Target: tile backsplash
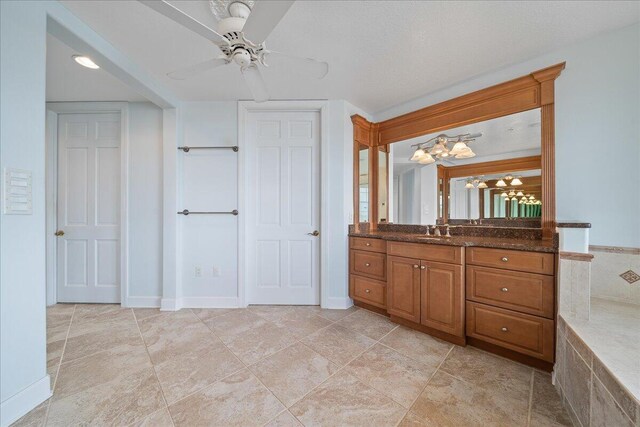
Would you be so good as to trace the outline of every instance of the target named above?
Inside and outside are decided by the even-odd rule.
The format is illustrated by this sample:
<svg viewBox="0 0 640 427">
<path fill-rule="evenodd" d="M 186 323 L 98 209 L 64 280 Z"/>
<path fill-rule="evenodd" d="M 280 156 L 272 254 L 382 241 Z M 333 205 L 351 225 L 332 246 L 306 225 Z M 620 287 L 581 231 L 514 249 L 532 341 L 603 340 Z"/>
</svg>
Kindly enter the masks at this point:
<svg viewBox="0 0 640 427">
<path fill-rule="evenodd" d="M 591 266 L 591 296 L 611 300 L 640 305 L 640 280 L 637 279 L 640 275 L 640 249 L 617 248 L 590 246 L 590 253 L 594 256 Z"/>
</svg>

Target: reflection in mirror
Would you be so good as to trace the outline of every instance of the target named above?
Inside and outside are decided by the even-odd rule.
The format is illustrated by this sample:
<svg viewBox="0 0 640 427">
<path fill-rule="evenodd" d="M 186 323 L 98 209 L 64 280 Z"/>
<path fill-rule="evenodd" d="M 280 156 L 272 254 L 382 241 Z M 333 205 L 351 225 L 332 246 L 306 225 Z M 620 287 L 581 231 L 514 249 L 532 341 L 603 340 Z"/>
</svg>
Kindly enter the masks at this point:
<svg viewBox="0 0 640 427">
<path fill-rule="evenodd" d="M 541 170 L 516 171 L 499 174 L 451 178 L 449 188 L 449 219 L 516 218 L 539 218 L 541 214 Z"/>
<path fill-rule="evenodd" d="M 389 167 L 388 162 L 388 154 L 386 151 L 387 147 L 379 147 L 378 156 L 378 222 L 381 223 L 387 222 L 388 216 L 388 209 L 387 196 L 389 181 L 387 172 Z"/>
<path fill-rule="evenodd" d="M 365 145 L 360 145 L 359 150 L 359 218 L 360 222 L 369 222 L 369 147 Z"/>
<path fill-rule="evenodd" d="M 529 111 L 463 126 L 391 144 L 389 148 L 389 222 L 404 224 L 435 224 L 447 210 L 446 219 L 520 218 L 524 217 L 531 218 L 540 217 L 541 205 L 522 201 L 524 194 L 514 201 L 509 193 L 518 186 L 514 178 L 520 178 L 523 186 L 537 180 L 537 186 L 525 192 L 539 201 L 541 197 L 540 164 L 529 170 L 507 170 L 510 160 L 541 155 L 540 108 Z M 448 183 L 441 179 L 449 168 L 467 166 L 465 176 L 455 175 Z M 496 188 L 492 181 L 496 183 L 511 173 L 512 179 L 506 183 L 507 195 L 503 197 L 500 185 Z M 497 168 L 504 163 L 505 170 L 486 171 L 486 162 L 493 162 L 491 168 Z M 474 189 L 465 188 L 469 179 Z M 474 165 L 478 165 L 478 171 L 474 170 Z"/>
</svg>

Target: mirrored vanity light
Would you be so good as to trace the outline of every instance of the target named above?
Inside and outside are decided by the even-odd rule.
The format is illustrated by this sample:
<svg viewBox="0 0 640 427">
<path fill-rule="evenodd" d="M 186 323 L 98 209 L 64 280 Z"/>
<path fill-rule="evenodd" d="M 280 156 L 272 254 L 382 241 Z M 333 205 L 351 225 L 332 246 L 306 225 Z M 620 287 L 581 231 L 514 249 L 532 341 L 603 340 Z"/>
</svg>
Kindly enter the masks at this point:
<svg viewBox="0 0 640 427">
<path fill-rule="evenodd" d="M 474 186 L 471 180 L 467 180 L 466 185 L 465 183 L 465 188 L 468 189 L 473 189 L 474 187 Z"/>
<path fill-rule="evenodd" d="M 425 155 L 429 155 L 423 150 L 424 149 L 418 148 L 414 153 L 410 160 L 413 161 L 418 161 L 422 159 Z"/>
<path fill-rule="evenodd" d="M 506 192 L 502 192 L 504 193 L 501 193 L 501 197 L 505 198 L 509 196 L 508 195 Z"/>
<path fill-rule="evenodd" d="M 424 153 L 424 156 L 419 159 L 418 162 L 421 164 L 430 164 L 435 162 L 435 160 L 430 154 L 426 153 Z"/>
<path fill-rule="evenodd" d="M 485 181 L 481 181 L 478 185 L 477 188 L 481 189 L 485 189 L 488 188 L 488 187 Z"/>
<path fill-rule="evenodd" d="M 524 195 L 525 194 L 521 191 L 518 191 L 516 195 L 518 197 L 523 197 Z"/>
<path fill-rule="evenodd" d="M 522 182 L 519 177 L 515 177 L 511 182 L 511 185 L 515 186 L 522 185 Z"/>
<path fill-rule="evenodd" d="M 496 184 L 496 187 L 506 187 L 507 185 L 504 180 L 505 179 L 499 179 Z"/>
</svg>

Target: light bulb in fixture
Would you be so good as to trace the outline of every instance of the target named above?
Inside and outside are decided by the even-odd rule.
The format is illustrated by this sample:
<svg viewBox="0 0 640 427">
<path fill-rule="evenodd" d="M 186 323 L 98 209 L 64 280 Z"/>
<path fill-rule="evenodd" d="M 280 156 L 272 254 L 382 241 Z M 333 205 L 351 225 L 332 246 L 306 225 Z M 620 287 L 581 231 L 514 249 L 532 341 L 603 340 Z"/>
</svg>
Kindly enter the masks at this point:
<svg viewBox="0 0 640 427">
<path fill-rule="evenodd" d="M 507 194 L 511 197 L 517 196 L 516 195 L 516 194 L 514 190 L 512 190 Z"/>
<path fill-rule="evenodd" d="M 456 142 L 450 152 L 451 155 L 457 155 L 467 151 L 470 148 L 463 142 Z"/>
<path fill-rule="evenodd" d="M 532 194 L 529 198 L 529 200 L 535 200 L 534 194 L 533 196 Z"/>
<path fill-rule="evenodd" d="M 519 204 L 523 204 L 526 203 L 522 200 L 521 200 L 517 203 Z"/>
<path fill-rule="evenodd" d="M 426 153 L 424 153 L 426 154 L 417 161 L 421 164 L 430 164 L 435 162 L 435 160 L 430 154 Z"/>
<path fill-rule="evenodd" d="M 418 148 L 414 153 L 410 160 L 413 161 L 417 161 L 419 160 L 427 154 L 422 148 Z"/>
<path fill-rule="evenodd" d="M 87 68 L 94 69 L 99 69 L 100 67 L 92 61 L 89 57 L 80 55 L 73 55 L 72 58 L 77 63 Z"/>
<path fill-rule="evenodd" d="M 483 189 L 488 188 L 488 187 L 485 181 L 481 181 L 478 185 L 477 188 Z"/>
<path fill-rule="evenodd" d="M 475 157 L 476 155 L 471 149 L 467 147 L 467 149 L 456 155 L 455 156 L 456 159 L 465 159 Z"/>
<path fill-rule="evenodd" d="M 507 185 L 504 180 L 505 179 L 499 179 L 496 184 L 496 187 L 506 187 Z"/>
<path fill-rule="evenodd" d="M 473 189 L 474 187 L 474 186 L 471 180 L 467 180 L 466 185 L 465 183 L 465 188 L 468 189 Z"/>
<path fill-rule="evenodd" d="M 501 197 L 505 198 L 509 196 L 508 195 L 506 192 L 502 192 L 504 193 L 501 193 Z"/>
<path fill-rule="evenodd" d="M 517 197 L 521 197 L 525 195 L 524 194 L 522 191 L 518 191 L 516 195 Z"/>
<path fill-rule="evenodd" d="M 527 201 L 527 197 L 522 197 L 521 199 L 521 203 L 522 201 L 523 203 Z"/>
<path fill-rule="evenodd" d="M 516 177 L 511 181 L 511 185 L 515 186 L 522 185 L 522 181 L 517 177 Z"/>
</svg>

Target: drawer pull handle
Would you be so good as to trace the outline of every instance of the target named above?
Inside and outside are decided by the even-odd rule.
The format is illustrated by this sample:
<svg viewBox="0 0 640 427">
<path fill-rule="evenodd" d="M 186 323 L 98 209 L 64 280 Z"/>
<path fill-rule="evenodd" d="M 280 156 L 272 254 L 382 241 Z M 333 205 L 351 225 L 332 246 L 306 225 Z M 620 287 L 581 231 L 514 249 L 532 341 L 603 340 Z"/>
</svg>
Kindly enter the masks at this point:
<svg viewBox="0 0 640 427">
<path fill-rule="evenodd" d="M 364 244 L 367 246 L 371 246 L 371 244 L 369 243 Z"/>
<path fill-rule="evenodd" d="M 504 292 L 508 292 L 508 288 L 504 287 L 500 289 L 502 290 L 500 291 Z"/>
<path fill-rule="evenodd" d="M 423 270 L 427 269 L 426 268 L 426 266 L 421 266 L 420 268 Z"/>
<path fill-rule="evenodd" d="M 371 292 L 370 289 L 365 289 L 366 294 L 367 293 L 370 293 Z"/>
<path fill-rule="evenodd" d="M 507 257 L 503 257 L 502 256 L 501 261 L 506 262 L 508 262 L 508 258 Z"/>
<path fill-rule="evenodd" d="M 370 263 L 365 263 L 365 266 L 368 267 L 370 266 Z"/>
<path fill-rule="evenodd" d="M 508 332 L 508 328 L 506 327 L 502 327 L 501 330 L 503 332 Z"/>
<path fill-rule="evenodd" d="M 419 265 L 415 265 L 414 263 L 413 268 L 415 269 L 419 268 Z"/>
</svg>

